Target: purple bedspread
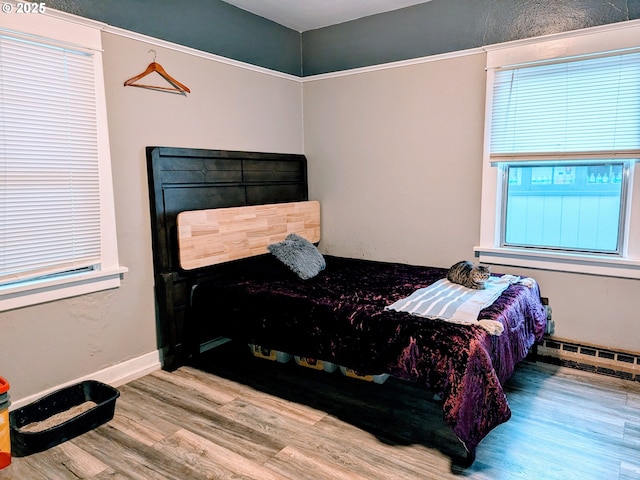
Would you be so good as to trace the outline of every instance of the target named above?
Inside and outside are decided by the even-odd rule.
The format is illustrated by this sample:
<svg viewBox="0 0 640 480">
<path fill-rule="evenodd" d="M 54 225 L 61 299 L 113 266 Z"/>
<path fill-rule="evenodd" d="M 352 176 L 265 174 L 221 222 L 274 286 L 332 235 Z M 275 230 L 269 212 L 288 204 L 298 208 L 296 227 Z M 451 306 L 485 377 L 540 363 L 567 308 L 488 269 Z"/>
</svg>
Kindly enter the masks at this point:
<svg viewBox="0 0 640 480">
<path fill-rule="evenodd" d="M 493 305 L 481 311 L 479 318 L 501 321 L 505 328 L 501 336 L 492 336 L 481 327 L 422 318 L 384 309 L 388 305 L 444 277 L 445 269 L 326 256 L 327 268 L 313 279 L 302 281 L 268 255 L 223 266 L 215 278 L 198 286 L 193 295 L 194 312 L 203 321 L 215 325 L 216 334 L 249 343 L 253 343 L 296 355 L 330 361 L 364 374 L 386 373 L 424 385 L 442 398 L 444 419 L 469 452 L 474 452 L 477 445 L 493 428 L 509 419 L 511 412 L 502 385 L 512 374 L 516 365 L 544 333 L 546 318 L 537 284 L 531 288 L 521 285 L 511 285 Z"/>
</svg>

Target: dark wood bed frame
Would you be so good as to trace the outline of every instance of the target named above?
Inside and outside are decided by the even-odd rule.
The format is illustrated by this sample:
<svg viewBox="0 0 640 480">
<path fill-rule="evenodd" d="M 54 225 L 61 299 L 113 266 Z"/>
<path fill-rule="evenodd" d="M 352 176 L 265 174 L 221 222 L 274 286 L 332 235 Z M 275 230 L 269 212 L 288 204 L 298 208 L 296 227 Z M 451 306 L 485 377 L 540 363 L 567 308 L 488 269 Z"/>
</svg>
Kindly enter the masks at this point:
<svg viewBox="0 0 640 480">
<path fill-rule="evenodd" d="M 150 201 L 155 291 L 157 314 L 158 347 L 162 353 L 162 361 L 164 370 L 172 370 L 185 363 L 187 353 L 185 331 L 185 313 L 187 308 L 190 286 L 208 275 L 207 268 L 187 272 L 180 268 L 177 253 L 177 216 L 181 211 L 302 201 L 308 200 L 307 163 L 305 155 L 165 147 L 153 146 L 146 149 Z M 200 338 L 200 343 L 207 343 L 214 338 Z"/>
</svg>

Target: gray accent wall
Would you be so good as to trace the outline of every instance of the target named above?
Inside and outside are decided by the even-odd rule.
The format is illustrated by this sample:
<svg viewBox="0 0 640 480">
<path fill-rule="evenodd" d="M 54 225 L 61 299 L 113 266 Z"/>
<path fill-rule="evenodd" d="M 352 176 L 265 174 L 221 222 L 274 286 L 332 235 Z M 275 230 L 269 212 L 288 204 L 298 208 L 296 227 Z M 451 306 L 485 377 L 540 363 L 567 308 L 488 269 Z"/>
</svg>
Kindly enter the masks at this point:
<svg viewBox="0 0 640 480">
<path fill-rule="evenodd" d="M 640 0 L 433 0 L 426 3 L 394 11 L 371 16 L 337 25 L 309 31 L 302 33 L 303 73 L 307 76 L 463 50 L 503 42 L 545 35 L 640 18 Z"/>
<path fill-rule="evenodd" d="M 300 33 L 250 13 L 219 0 L 103 0 L 99 1 L 75 0 L 48 0 L 47 6 L 129 30 L 295 76 L 308 76 L 456 51 L 498 43 L 640 18 L 640 0 L 437 0 L 336 25 Z"/>
<path fill-rule="evenodd" d="M 117 27 L 236 60 L 297 76 L 301 76 L 301 34 L 295 31 L 219 0 L 103 0 L 99 1 L 77 0 L 47 0 L 47 7 L 99 21 Z"/>
</svg>

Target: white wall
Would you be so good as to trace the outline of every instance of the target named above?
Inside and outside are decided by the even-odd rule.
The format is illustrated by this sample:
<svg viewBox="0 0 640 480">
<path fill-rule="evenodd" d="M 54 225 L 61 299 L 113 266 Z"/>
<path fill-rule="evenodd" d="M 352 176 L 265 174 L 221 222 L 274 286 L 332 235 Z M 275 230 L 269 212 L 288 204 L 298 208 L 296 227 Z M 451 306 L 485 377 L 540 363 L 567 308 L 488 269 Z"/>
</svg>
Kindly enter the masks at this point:
<svg viewBox="0 0 640 480">
<path fill-rule="evenodd" d="M 304 81 L 304 117 L 305 151 L 309 160 L 310 195 L 322 202 L 322 240 L 320 245 L 324 252 L 332 254 L 446 267 L 461 259 L 474 259 L 473 247 L 479 244 L 486 57 L 483 52 L 463 56 L 342 76 L 325 76 Z M 494 267 L 494 271 L 533 276 L 539 281 L 543 295 L 549 297 L 556 323 L 556 337 L 640 353 L 640 336 L 636 300 L 640 295 L 640 281 L 561 272 Z"/>
<path fill-rule="evenodd" d="M 323 202 L 323 249 L 334 254 L 442 266 L 452 265 L 461 254 L 468 255 L 477 239 L 480 224 L 479 207 L 483 130 L 484 92 L 484 56 L 463 56 L 454 60 L 434 62 L 304 82 L 305 151 L 309 160 L 310 195 Z"/>
<path fill-rule="evenodd" d="M 129 269 L 119 289 L 74 298 L 62 301 L 0 313 L 0 375 L 10 381 L 12 399 L 16 401 L 132 359 L 157 351 L 149 204 L 145 152 L 145 146 L 160 145 L 164 146 L 302 153 L 302 87 L 299 81 L 263 73 L 160 47 L 112 33 L 103 33 L 104 64 L 120 263 Z M 125 80 L 143 71 L 153 58 L 150 49 L 156 49 L 157 60 L 171 75 L 190 88 L 192 93 L 186 96 L 123 86 Z M 161 78 L 148 77 L 145 81 L 162 84 Z"/>
</svg>

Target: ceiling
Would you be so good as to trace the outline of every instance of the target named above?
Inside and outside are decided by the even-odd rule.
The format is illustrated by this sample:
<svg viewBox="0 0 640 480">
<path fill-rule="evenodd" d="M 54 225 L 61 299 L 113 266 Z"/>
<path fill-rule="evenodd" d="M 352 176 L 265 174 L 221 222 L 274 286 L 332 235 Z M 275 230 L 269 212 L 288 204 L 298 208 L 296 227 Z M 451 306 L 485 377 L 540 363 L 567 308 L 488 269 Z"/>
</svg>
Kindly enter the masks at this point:
<svg viewBox="0 0 640 480">
<path fill-rule="evenodd" d="M 426 3 L 431 0 L 224 0 L 225 2 L 292 29 L 301 32 L 337 24 L 375 14 L 399 9 L 418 4 Z"/>
</svg>

